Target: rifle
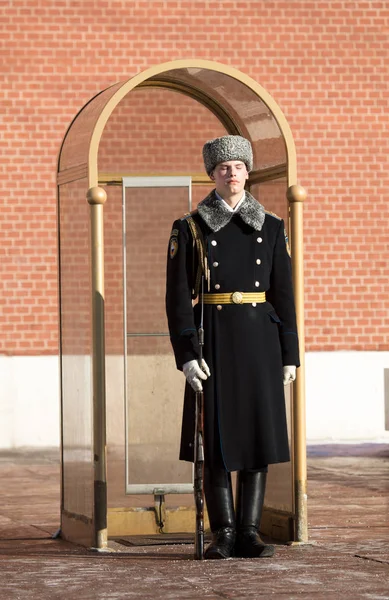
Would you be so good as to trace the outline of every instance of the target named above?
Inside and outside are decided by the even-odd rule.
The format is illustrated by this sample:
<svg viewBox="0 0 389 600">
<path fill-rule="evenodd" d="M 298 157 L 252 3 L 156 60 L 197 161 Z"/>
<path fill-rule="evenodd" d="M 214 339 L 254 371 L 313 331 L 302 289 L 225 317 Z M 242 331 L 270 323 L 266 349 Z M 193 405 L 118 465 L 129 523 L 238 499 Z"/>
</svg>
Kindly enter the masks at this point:
<svg viewBox="0 0 389 600">
<path fill-rule="evenodd" d="M 203 391 L 195 392 L 195 424 L 194 447 L 194 493 L 196 513 L 195 552 L 195 558 L 201 561 L 204 557 L 204 398 Z M 198 360 L 200 368 L 202 368 L 203 351 L 204 341 L 203 317 L 204 305 L 203 298 L 204 276 L 202 276 L 201 286 L 202 290 L 201 297 L 201 317 L 198 332 L 199 347 L 200 351 Z"/>
</svg>

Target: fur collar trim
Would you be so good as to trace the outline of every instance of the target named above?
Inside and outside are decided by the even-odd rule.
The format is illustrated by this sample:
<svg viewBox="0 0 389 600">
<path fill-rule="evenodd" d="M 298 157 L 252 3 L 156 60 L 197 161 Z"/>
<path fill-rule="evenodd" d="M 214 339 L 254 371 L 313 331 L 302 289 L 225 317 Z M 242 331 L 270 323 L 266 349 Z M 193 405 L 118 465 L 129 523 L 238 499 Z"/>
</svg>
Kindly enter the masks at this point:
<svg viewBox="0 0 389 600">
<path fill-rule="evenodd" d="M 249 192 L 245 191 L 245 196 L 237 212 L 235 213 L 228 210 L 217 198 L 214 189 L 206 198 L 199 203 L 198 207 L 198 213 L 213 232 L 217 232 L 229 223 L 234 214 L 238 214 L 244 222 L 255 230 L 261 231 L 265 218 L 265 209 Z"/>
</svg>

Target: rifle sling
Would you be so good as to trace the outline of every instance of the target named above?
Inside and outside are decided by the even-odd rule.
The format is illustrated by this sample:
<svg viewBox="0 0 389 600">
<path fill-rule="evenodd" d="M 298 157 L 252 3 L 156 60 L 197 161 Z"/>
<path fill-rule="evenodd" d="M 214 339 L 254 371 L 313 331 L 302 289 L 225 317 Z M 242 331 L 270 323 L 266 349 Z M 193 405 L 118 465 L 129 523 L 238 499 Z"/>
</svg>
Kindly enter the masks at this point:
<svg viewBox="0 0 389 600">
<path fill-rule="evenodd" d="M 203 273 L 208 286 L 208 292 L 210 288 L 210 273 L 208 265 L 208 261 L 205 242 L 201 229 L 196 223 L 189 212 L 185 217 L 188 223 L 192 236 L 194 245 L 197 251 L 198 263 L 197 272 L 194 278 L 194 284 L 192 292 L 192 298 L 194 299 L 198 297 L 201 283 L 201 277 Z"/>
</svg>

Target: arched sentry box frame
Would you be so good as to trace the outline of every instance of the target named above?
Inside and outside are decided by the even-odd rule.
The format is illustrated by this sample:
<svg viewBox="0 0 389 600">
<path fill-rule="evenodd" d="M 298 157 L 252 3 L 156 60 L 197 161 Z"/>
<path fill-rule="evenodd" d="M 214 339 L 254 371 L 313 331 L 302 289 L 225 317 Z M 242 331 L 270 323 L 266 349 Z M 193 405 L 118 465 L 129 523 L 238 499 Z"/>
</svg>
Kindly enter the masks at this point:
<svg viewBox="0 0 389 600">
<path fill-rule="evenodd" d="M 302 362 L 292 392 L 287 398 L 288 406 L 292 460 L 285 471 L 270 472 L 264 527 L 267 533 L 292 541 L 305 542 L 307 538 L 307 524 L 304 357 L 303 238 L 302 214 L 305 191 L 297 184 L 296 155 L 292 134 L 285 117 L 273 99 L 256 81 L 237 70 L 216 62 L 200 60 L 178 60 L 148 69 L 124 82 L 113 85 L 90 100 L 73 120 L 63 141 L 58 162 L 58 220 L 59 226 L 62 455 L 61 533 L 64 537 L 82 544 L 99 548 L 106 547 L 108 536 L 149 531 L 147 511 L 121 511 L 107 502 L 107 488 L 117 486 L 113 478 L 122 477 L 113 469 L 107 469 L 107 417 L 111 409 L 110 395 L 116 394 L 107 383 L 107 367 L 105 317 L 111 310 L 105 299 L 104 270 L 104 219 L 105 203 L 110 201 L 109 185 L 123 184 L 128 173 L 109 173 L 99 170 L 99 148 L 105 127 L 120 103 L 135 90 L 162 89 L 180 93 L 196 101 L 212 113 L 228 133 L 242 135 L 251 140 L 254 154 L 254 169 L 250 175 L 249 188 L 255 197 L 262 184 L 279 181 L 285 190 L 285 219 L 288 227 L 292 254 L 293 275 Z M 193 173 L 192 185 L 207 185 L 207 176 Z M 171 531 L 185 529 L 180 519 Z M 136 132 L 130 131 L 131 143 L 136 145 Z M 126 379 L 125 368 L 118 376 Z"/>
</svg>

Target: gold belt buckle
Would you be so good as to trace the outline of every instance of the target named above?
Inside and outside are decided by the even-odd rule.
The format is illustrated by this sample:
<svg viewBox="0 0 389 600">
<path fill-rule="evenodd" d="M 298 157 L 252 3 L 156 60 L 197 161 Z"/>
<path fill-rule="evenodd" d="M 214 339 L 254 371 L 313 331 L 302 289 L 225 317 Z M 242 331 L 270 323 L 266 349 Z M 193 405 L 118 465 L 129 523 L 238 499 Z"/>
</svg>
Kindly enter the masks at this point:
<svg viewBox="0 0 389 600">
<path fill-rule="evenodd" d="M 243 302 L 243 293 L 238 291 L 237 291 L 232 294 L 231 299 L 234 304 L 242 304 Z"/>
</svg>

